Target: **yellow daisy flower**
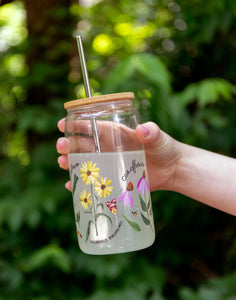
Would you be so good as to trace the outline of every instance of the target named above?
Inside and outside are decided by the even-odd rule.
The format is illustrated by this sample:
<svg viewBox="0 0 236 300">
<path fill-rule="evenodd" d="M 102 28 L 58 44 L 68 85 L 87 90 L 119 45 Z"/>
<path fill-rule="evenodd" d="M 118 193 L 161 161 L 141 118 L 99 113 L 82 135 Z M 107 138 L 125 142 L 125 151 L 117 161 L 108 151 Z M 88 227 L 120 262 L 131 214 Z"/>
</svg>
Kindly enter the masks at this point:
<svg viewBox="0 0 236 300">
<path fill-rule="evenodd" d="M 101 178 L 101 180 L 97 180 L 95 183 L 95 191 L 100 197 L 105 198 L 106 198 L 106 195 L 110 195 L 113 189 L 114 188 L 109 185 L 113 182 L 109 179 L 108 180 L 105 176 L 105 178 Z"/>
<path fill-rule="evenodd" d="M 91 184 L 92 184 L 96 181 L 99 176 L 99 168 L 96 168 L 96 164 L 95 162 L 92 166 L 92 161 L 88 161 L 84 163 L 80 169 L 80 173 L 81 173 L 80 177 L 84 178 L 82 179 L 85 183 L 86 185 Z"/>
<path fill-rule="evenodd" d="M 83 208 L 83 209 L 87 210 L 89 207 L 90 206 L 92 205 L 92 199 L 90 197 L 91 195 L 88 191 L 87 193 L 84 189 L 83 193 L 80 194 L 80 202 Z"/>
</svg>

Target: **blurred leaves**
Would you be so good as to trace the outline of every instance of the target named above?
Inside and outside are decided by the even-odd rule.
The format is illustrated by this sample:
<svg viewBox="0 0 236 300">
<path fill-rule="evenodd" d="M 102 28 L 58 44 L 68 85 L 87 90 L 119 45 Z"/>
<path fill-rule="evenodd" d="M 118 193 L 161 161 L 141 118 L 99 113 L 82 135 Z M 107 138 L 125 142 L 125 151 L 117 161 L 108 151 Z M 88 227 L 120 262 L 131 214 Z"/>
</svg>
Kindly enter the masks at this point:
<svg viewBox="0 0 236 300">
<path fill-rule="evenodd" d="M 53 111 L 52 109 L 45 111 L 44 107 L 35 105 L 33 106 L 27 106 L 22 109 L 19 113 L 18 126 L 19 130 L 24 131 L 32 130 L 36 132 L 41 134 L 45 134 L 51 131 L 51 132 L 55 130 L 55 126 L 57 122 L 57 118 L 53 115 Z"/>
<path fill-rule="evenodd" d="M 233 100 L 236 95 L 236 87 L 232 84 L 224 79 L 218 78 L 213 78 L 207 79 L 201 81 L 201 82 L 189 84 L 184 90 L 176 95 L 176 101 L 182 102 L 185 106 L 196 101 L 202 107 L 203 107 L 209 104 L 213 104 L 222 100 Z"/>
<path fill-rule="evenodd" d="M 25 17 L 26 13 L 22 4 L 20 1 L 16 1 L 13 6 L 12 4 L 7 4 L 2 7 L 1 6 L 0 25 L 0 50 L 1 52 L 6 51 L 12 46 L 18 45 L 20 43 L 27 37 L 27 30 L 25 27 Z M 13 20 L 14 18 L 14 22 L 11 22 L 10 15 Z"/>
<path fill-rule="evenodd" d="M 65 273 L 69 272 L 71 268 L 70 264 L 70 260 L 68 256 L 64 250 L 62 248 L 55 244 L 51 244 L 41 248 L 41 249 L 35 251 L 27 260 L 24 266 L 27 272 L 31 272 L 38 269 L 42 268 L 46 265 L 51 265 L 52 267 L 54 266 L 59 269 Z"/>
<path fill-rule="evenodd" d="M 221 278 L 213 279 L 208 282 L 207 283 L 200 286 L 197 291 L 195 291 L 189 288 L 182 288 L 180 292 L 180 299 L 183 300 L 222 300 L 226 299 L 228 300 L 232 300 L 236 299 L 236 290 L 235 286 L 236 278 L 236 273 L 232 273 L 232 274 L 223 278 Z"/>
<path fill-rule="evenodd" d="M 235 33 L 236 0 L 217 0 L 148 1 L 137 0 L 115 1 L 81 1 L 71 5 L 71 1 L 59 2 L 31 2 L 26 11 L 22 2 L 16 0 L 0 7 L 0 111 L 1 115 L 0 184 L 0 300 L 22 299 L 27 300 L 124 299 L 175 300 L 235 300 L 235 269 L 236 265 L 235 218 L 202 205 L 176 193 L 160 191 L 152 193 L 152 198 L 157 236 L 155 244 L 148 249 L 136 252 L 110 256 L 87 256 L 78 248 L 71 194 L 63 188 L 70 175 L 57 167 L 56 140 L 60 135 L 56 127 L 57 121 L 66 115 L 62 103 L 85 95 L 75 41 L 68 37 L 82 34 L 93 95 L 133 90 L 136 96 L 135 103 L 141 114 L 142 122 L 153 121 L 176 139 L 217 152 L 232 156 L 236 154 L 236 142 Z M 28 24 L 25 16 L 30 14 L 33 24 Z M 46 9 L 46 4 L 53 4 L 53 8 Z M 45 29 L 34 35 L 39 28 Z M 42 23 L 50 19 L 49 25 Z"/>
<path fill-rule="evenodd" d="M 153 83 L 160 87 L 164 90 L 168 91 L 170 88 L 170 75 L 166 67 L 160 59 L 156 56 L 149 54 L 143 53 L 139 54 L 133 55 L 122 61 L 111 73 L 105 81 L 103 86 L 104 92 L 112 91 L 117 90 L 121 87 L 124 81 L 128 81 L 131 77 L 135 77 L 135 73 L 140 73 L 142 77 L 146 79 L 148 82 Z"/>
</svg>

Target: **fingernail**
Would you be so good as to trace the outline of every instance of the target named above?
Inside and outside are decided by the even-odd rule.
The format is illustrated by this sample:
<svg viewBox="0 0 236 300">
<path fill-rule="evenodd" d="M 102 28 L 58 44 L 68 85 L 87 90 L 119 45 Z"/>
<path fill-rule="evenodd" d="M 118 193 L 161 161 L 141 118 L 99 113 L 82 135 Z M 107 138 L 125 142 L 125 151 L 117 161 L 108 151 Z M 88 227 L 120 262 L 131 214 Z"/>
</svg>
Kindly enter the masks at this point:
<svg viewBox="0 0 236 300">
<path fill-rule="evenodd" d="M 143 125 L 141 126 L 143 131 L 144 137 L 148 137 L 150 135 L 150 131 L 149 128 Z"/>
</svg>

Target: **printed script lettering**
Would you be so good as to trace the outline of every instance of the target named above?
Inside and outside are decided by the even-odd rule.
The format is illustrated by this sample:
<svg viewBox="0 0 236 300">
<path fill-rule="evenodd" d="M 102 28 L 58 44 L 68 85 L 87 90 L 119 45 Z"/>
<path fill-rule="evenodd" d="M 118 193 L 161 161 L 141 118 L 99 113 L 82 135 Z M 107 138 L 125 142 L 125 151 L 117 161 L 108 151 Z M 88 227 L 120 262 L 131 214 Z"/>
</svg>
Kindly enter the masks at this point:
<svg viewBox="0 0 236 300">
<path fill-rule="evenodd" d="M 80 162 L 76 162 L 76 163 L 70 165 L 70 175 L 72 175 L 73 171 L 77 168 L 81 166 L 81 163 Z"/>
<path fill-rule="evenodd" d="M 122 221 L 120 221 L 117 228 L 116 229 L 113 234 L 112 234 L 107 238 L 101 240 L 97 240 L 93 241 L 94 240 L 90 240 L 90 243 L 95 244 L 100 244 L 108 241 L 109 240 L 113 239 L 119 231 L 121 227 L 122 223 Z"/>
<path fill-rule="evenodd" d="M 125 181 L 126 181 L 131 173 L 136 173 L 136 169 L 140 167 L 144 167 L 144 162 L 140 161 L 142 162 L 136 162 L 135 158 L 133 161 L 132 159 L 132 163 L 129 169 L 128 168 L 122 177 L 122 180 Z"/>
</svg>

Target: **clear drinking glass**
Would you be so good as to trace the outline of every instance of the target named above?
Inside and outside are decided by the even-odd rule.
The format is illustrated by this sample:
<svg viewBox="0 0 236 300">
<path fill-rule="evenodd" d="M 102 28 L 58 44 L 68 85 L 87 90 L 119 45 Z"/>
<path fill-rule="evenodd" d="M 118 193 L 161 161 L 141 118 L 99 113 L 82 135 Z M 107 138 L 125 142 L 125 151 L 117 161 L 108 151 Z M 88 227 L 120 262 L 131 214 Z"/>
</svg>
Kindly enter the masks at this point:
<svg viewBox="0 0 236 300">
<path fill-rule="evenodd" d="M 155 236 L 152 208 L 146 165 L 145 154 L 142 143 L 136 138 L 135 129 L 140 122 L 140 115 L 133 105 L 134 94 L 129 92 L 92 97 L 76 100 L 65 103 L 67 111 L 65 136 L 69 139 L 70 146 L 69 161 L 69 168 L 71 181 L 77 234 L 79 245 L 82 251 L 88 254 L 109 254 L 133 251 L 148 247 L 154 242 Z"/>
</svg>

